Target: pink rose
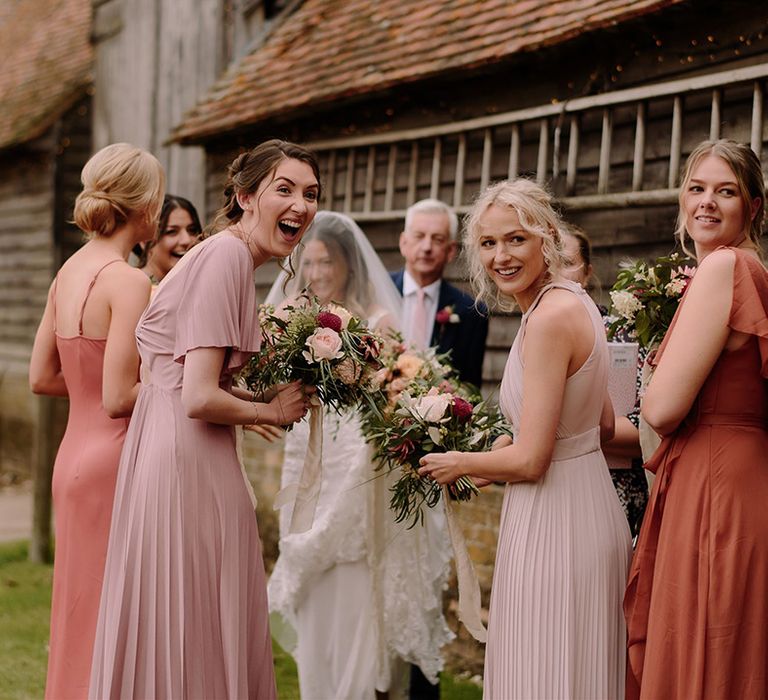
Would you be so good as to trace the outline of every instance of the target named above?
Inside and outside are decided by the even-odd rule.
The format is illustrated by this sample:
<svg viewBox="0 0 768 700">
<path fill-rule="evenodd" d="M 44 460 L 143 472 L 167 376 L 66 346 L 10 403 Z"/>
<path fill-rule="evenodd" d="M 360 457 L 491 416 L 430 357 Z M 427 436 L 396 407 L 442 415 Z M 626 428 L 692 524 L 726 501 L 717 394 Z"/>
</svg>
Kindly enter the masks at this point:
<svg viewBox="0 0 768 700">
<path fill-rule="evenodd" d="M 303 355 L 308 362 L 318 362 L 322 360 L 331 360 L 343 357 L 342 342 L 338 333 L 330 328 L 319 328 L 312 333 L 307 339 L 305 343 L 309 350 L 303 352 Z"/>
</svg>

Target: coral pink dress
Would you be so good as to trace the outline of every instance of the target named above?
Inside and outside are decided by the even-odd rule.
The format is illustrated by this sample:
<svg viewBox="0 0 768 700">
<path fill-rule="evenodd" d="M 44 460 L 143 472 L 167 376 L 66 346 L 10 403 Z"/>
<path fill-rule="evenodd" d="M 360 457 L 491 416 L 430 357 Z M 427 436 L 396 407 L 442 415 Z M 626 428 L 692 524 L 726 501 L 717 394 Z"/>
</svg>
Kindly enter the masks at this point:
<svg viewBox="0 0 768 700">
<path fill-rule="evenodd" d="M 91 281 L 81 306 L 77 336 L 67 337 L 56 335 L 56 343 L 69 396 L 70 406 L 68 424 L 55 461 L 52 481 L 56 546 L 54 566 L 50 640 L 46 696 L 50 700 L 87 698 L 94 637 L 105 562 L 118 462 L 128 426 L 128 418 L 112 419 L 105 412 L 102 402 L 103 363 L 106 340 L 83 336 L 83 315 L 88 298 L 99 273 L 100 269 Z M 54 282 L 53 300 L 55 329 L 55 303 L 56 287 Z"/>
<path fill-rule="evenodd" d="M 260 346 L 252 255 L 244 241 L 219 233 L 194 247 L 161 283 L 138 324 L 136 335 L 142 362 L 142 383 L 121 458 L 96 639 L 90 694 L 93 699 L 268 700 L 276 695 L 268 620 L 265 574 L 255 514 L 237 456 L 234 427 L 187 418 L 181 399 L 185 356 L 189 350 L 207 347 L 228 348 L 220 379 L 221 387 L 229 389 L 233 376 Z"/>
<path fill-rule="evenodd" d="M 674 433 L 664 439 L 646 467 L 657 473 L 640 534 L 624 602 L 629 636 L 628 698 L 683 700 L 768 697 L 768 423 L 768 273 L 755 258 L 738 249 L 732 249 L 736 255 L 733 298 L 729 327 L 751 336 L 743 347 L 722 353 L 704 383 L 688 417 Z M 663 355 L 667 343 L 663 342 L 655 361 Z"/>
</svg>

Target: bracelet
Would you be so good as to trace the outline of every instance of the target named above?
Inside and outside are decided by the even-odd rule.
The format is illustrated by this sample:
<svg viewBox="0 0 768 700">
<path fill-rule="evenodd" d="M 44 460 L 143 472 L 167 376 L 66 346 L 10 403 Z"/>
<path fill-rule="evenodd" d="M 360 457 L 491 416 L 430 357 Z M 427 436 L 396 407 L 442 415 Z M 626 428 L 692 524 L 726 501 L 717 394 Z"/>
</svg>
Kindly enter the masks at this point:
<svg viewBox="0 0 768 700">
<path fill-rule="evenodd" d="M 259 422 L 259 412 L 257 403 L 256 403 L 254 399 L 253 404 L 255 415 L 253 422 L 253 424 L 258 424 Z"/>
</svg>

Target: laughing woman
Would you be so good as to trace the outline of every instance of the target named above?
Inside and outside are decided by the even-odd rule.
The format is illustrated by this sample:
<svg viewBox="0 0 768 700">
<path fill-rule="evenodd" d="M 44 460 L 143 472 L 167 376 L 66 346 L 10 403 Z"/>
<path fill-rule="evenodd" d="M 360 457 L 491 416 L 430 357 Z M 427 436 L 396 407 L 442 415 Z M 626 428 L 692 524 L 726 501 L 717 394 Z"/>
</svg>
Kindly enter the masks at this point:
<svg viewBox="0 0 768 700">
<path fill-rule="evenodd" d="M 465 240 L 471 278 L 480 299 L 508 311 L 516 304 L 524 314 L 507 362 L 500 391 L 500 407 L 513 426 L 515 441 L 500 437 L 492 452 L 432 454 L 423 458 L 421 472 L 446 485 L 467 474 L 483 485 L 493 481 L 506 481 L 490 606 L 483 698 L 503 700 L 539 698 L 623 698 L 625 651 L 621 603 L 631 546 L 628 526 L 614 491 L 599 443 L 613 436 L 614 416 L 607 394 L 608 352 L 600 312 L 581 286 L 560 276 L 565 259 L 562 236 L 563 224 L 551 206 L 549 194 L 525 178 L 495 184 L 481 194 L 469 214 Z"/>
<path fill-rule="evenodd" d="M 301 147 L 279 141 L 268 141 L 235 159 L 231 166 L 221 215 L 227 226 L 195 247 L 169 273 L 137 325 L 136 336 L 142 363 L 142 386 L 122 452 L 96 638 L 90 694 L 93 699 L 211 698 L 235 700 L 275 698 L 276 693 L 267 616 L 266 586 L 257 522 L 236 452 L 233 426 L 254 423 L 285 425 L 300 419 L 306 412 L 307 398 L 300 384 L 289 384 L 257 403 L 249 393 L 232 387 L 232 377 L 259 348 L 260 338 L 253 274 L 255 268 L 269 259 L 288 257 L 315 216 L 320 185 L 316 157 Z"/>
<path fill-rule="evenodd" d="M 180 196 L 167 194 L 164 199 L 157 231 L 153 240 L 146 243 L 139 249 L 139 261 L 138 266 L 149 278 L 155 287 L 198 240 L 202 232 L 201 224 L 197 211 L 190 201 Z"/>
</svg>

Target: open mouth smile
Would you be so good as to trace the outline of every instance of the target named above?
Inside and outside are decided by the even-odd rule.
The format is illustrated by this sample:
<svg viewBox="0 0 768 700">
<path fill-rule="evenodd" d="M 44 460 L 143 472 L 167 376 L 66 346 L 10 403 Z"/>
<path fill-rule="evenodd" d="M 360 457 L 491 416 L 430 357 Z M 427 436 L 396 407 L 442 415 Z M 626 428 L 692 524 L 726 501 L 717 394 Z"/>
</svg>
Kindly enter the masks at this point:
<svg viewBox="0 0 768 700">
<path fill-rule="evenodd" d="M 289 219 L 283 219 L 278 222 L 278 226 L 283 234 L 289 238 L 294 238 L 299 232 L 302 226 L 301 222 Z"/>
</svg>

